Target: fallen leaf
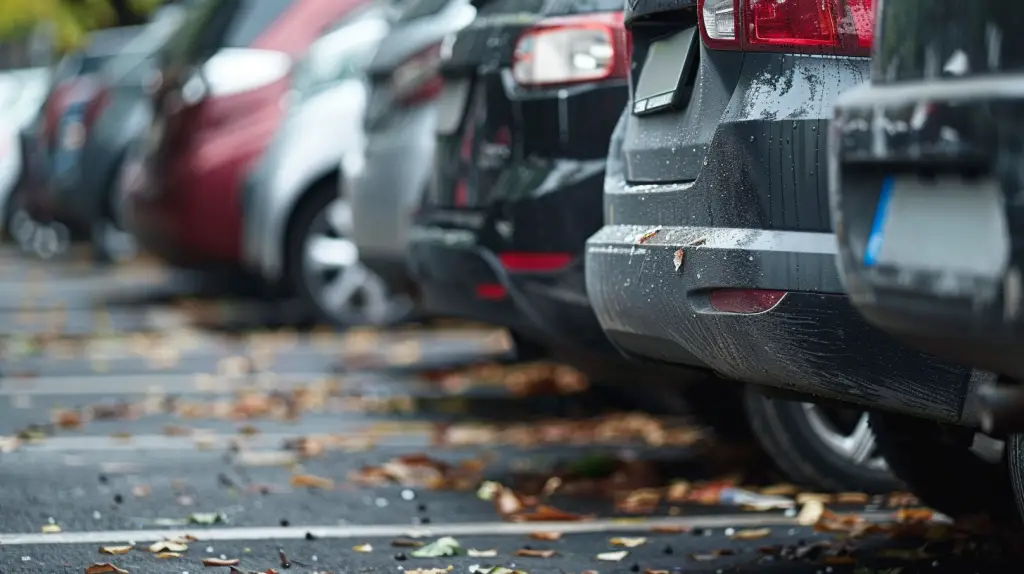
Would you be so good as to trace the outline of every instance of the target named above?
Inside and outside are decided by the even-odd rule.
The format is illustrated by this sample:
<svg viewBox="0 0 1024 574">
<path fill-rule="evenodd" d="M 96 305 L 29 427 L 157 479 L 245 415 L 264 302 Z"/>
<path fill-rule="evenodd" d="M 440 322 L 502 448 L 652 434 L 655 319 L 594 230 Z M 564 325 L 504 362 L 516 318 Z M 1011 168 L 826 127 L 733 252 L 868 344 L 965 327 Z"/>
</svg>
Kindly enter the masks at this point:
<svg viewBox="0 0 1024 574">
<path fill-rule="evenodd" d="M 372 545 L 368 543 L 363 544 L 352 547 L 354 551 L 362 553 L 369 553 L 373 551 Z"/>
<path fill-rule="evenodd" d="M 188 548 L 187 544 L 176 541 L 166 540 L 157 542 L 151 545 L 148 550 L 153 553 L 170 552 L 185 552 Z"/>
<path fill-rule="evenodd" d="M 647 568 L 649 569 L 645 569 L 644 574 L 669 574 L 669 570 L 659 570 L 653 569 Z"/>
<path fill-rule="evenodd" d="M 627 551 L 618 551 L 616 552 L 607 552 L 598 554 L 596 558 L 602 561 L 608 561 L 615 562 L 620 561 L 626 557 L 630 553 Z"/>
<path fill-rule="evenodd" d="M 174 425 L 165 425 L 163 428 L 163 435 L 171 437 L 180 437 L 187 436 L 191 435 L 193 431 L 191 428 L 182 426 Z"/>
<path fill-rule="evenodd" d="M 550 541 L 557 541 L 564 535 L 560 532 L 556 532 L 550 531 L 548 532 L 534 532 L 529 534 L 529 537 L 535 540 Z"/>
<path fill-rule="evenodd" d="M 630 492 L 616 504 L 616 509 L 622 512 L 632 514 L 647 514 L 652 512 L 656 509 L 662 498 L 662 493 L 659 489 L 651 488 L 641 488 Z"/>
<path fill-rule="evenodd" d="M 640 235 L 635 240 L 636 244 L 643 244 L 655 236 L 661 231 L 661 227 L 659 226 Z"/>
<path fill-rule="evenodd" d="M 634 548 L 644 544 L 648 539 L 644 537 L 618 537 L 610 539 L 610 545 L 630 548 Z"/>
<path fill-rule="evenodd" d="M 137 485 L 132 487 L 132 493 L 134 497 L 140 498 L 148 496 L 151 492 L 151 488 L 147 485 Z"/>
<path fill-rule="evenodd" d="M 178 552 L 159 552 L 154 555 L 158 559 L 174 559 L 179 558 L 183 555 Z"/>
<path fill-rule="evenodd" d="M 896 511 L 895 516 L 896 521 L 900 523 L 919 523 L 928 522 L 932 520 L 934 516 L 934 512 L 929 509 L 900 508 Z"/>
<path fill-rule="evenodd" d="M 801 493 L 796 496 L 796 504 L 804 504 L 811 500 L 815 500 L 825 504 L 829 504 L 833 502 L 835 496 L 825 493 Z"/>
<path fill-rule="evenodd" d="M 108 546 L 100 547 L 98 551 L 102 554 L 115 555 L 121 555 L 129 553 L 133 549 L 133 545 L 127 545 L 123 546 Z"/>
<path fill-rule="evenodd" d="M 206 558 L 202 560 L 202 565 L 209 567 L 215 567 L 234 566 L 240 564 L 240 559 L 230 559 L 210 558 Z"/>
<path fill-rule="evenodd" d="M 167 542 L 168 541 L 180 544 L 187 544 L 193 542 L 197 542 L 199 539 L 196 537 L 189 534 L 184 534 L 178 536 L 167 538 Z"/>
<path fill-rule="evenodd" d="M 224 522 L 226 517 L 221 513 L 191 513 L 188 518 L 188 522 L 203 525 L 209 525 Z"/>
<path fill-rule="evenodd" d="M 258 435 L 261 432 L 258 428 L 252 425 L 244 425 L 238 429 L 238 434 L 246 437 Z"/>
<path fill-rule="evenodd" d="M 458 555 L 462 550 L 458 541 L 452 537 L 446 536 L 415 550 L 411 553 L 413 557 L 429 558 Z"/>
<path fill-rule="evenodd" d="M 421 541 L 407 538 L 401 538 L 392 540 L 391 545 L 394 547 L 416 547 L 416 548 L 424 546 L 425 543 Z"/>
<path fill-rule="evenodd" d="M 582 515 L 566 512 L 550 506 L 541 504 L 530 512 L 520 513 L 509 517 L 514 521 L 518 522 L 565 521 L 580 521 L 593 519 L 593 515 Z"/>
<path fill-rule="evenodd" d="M 870 501 L 870 497 L 868 494 L 859 492 L 842 492 L 835 495 L 834 503 L 841 504 L 866 504 Z"/>
<path fill-rule="evenodd" d="M 85 568 L 85 574 L 106 574 L 110 573 L 117 574 L 128 574 L 128 571 L 109 563 L 95 563 Z"/>
<path fill-rule="evenodd" d="M 714 560 L 722 556 L 730 556 L 735 555 L 735 551 L 731 549 L 717 549 L 707 553 L 697 554 L 692 554 L 690 557 L 697 561 L 709 561 Z"/>
<path fill-rule="evenodd" d="M 53 412 L 51 419 L 58 427 L 65 429 L 76 429 L 81 427 L 83 422 L 81 413 L 76 410 L 68 409 L 61 409 Z"/>
<path fill-rule="evenodd" d="M 736 531 L 730 538 L 738 540 L 752 540 L 764 538 L 771 534 L 771 528 L 758 528 L 756 529 L 745 529 Z"/>
<path fill-rule="evenodd" d="M 466 554 L 470 557 L 493 557 L 497 556 L 497 550 L 495 549 L 482 550 L 472 549 L 468 549 Z"/>
<path fill-rule="evenodd" d="M 666 501 L 670 503 L 678 503 L 689 502 L 688 497 L 691 487 L 690 481 L 674 481 L 668 488 L 666 495 Z"/>
<path fill-rule="evenodd" d="M 683 249 L 679 247 L 674 253 L 673 259 L 674 267 L 675 271 L 678 272 L 684 263 L 685 253 Z"/>
<path fill-rule="evenodd" d="M 512 490 L 498 484 L 499 488 L 493 498 L 496 510 L 500 516 L 506 517 L 520 512 L 525 508 L 522 499 Z"/>
<path fill-rule="evenodd" d="M 556 554 L 556 550 L 546 549 L 540 549 L 520 548 L 515 551 L 514 555 L 523 557 L 546 558 L 551 558 Z"/>
<path fill-rule="evenodd" d="M 52 534 L 59 533 L 62 531 L 60 526 L 55 524 L 48 524 L 41 527 L 41 532 L 45 534 Z"/>
<path fill-rule="evenodd" d="M 291 476 L 290 482 L 293 487 L 304 487 L 328 490 L 333 489 L 335 484 L 332 479 L 306 474 L 297 474 Z"/>
<path fill-rule="evenodd" d="M 492 501 L 498 493 L 504 488 L 502 484 L 492 481 L 484 481 L 477 490 L 476 494 L 478 498 L 485 501 Z"/>
<path fill-rule="evenodd" d="M 804 526 L 811 526 L 817 523 L 822 517 L 825 511 L 824 504 L 820 501 L 816 500 L 812 500 L 805 503 L 802 507 L 796 518 L 797 523 Z"/>
</svg>

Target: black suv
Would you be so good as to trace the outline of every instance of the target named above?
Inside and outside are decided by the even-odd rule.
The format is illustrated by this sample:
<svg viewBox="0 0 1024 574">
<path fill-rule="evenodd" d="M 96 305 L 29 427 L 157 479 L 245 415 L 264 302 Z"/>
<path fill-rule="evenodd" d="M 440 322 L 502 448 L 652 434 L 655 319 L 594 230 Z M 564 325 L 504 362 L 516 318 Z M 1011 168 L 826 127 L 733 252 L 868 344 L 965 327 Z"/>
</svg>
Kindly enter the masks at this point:
<svg viewBox="0 0 1024 574">
<path fill-rule="evenodd" d="M 1024 214 L 1016 199 L 1023 181 L 1019 151 L 1024 148 L 1024 92 L 1018 72 L 1024 67 L 1024 37 L 1002 27 L 1024 22 L 1024 3 L 995 0 L 887 0 L 881 4 L 870 82 L 840 97 L 830 132 L 830 182 L 842 277 L 853 302 L 872 323 L 937 356 L 993 370 L 1006 378 L 1009 401 L 998 401 L 993 407 L 1007 407 L 1020 420 L 1020 381 L 1024 373 L 1024 319 L 1021 314 Z M 970 474 L 978 463 L 961 449 L 945 456 L 952 471 L 937 470 L 934 477 L 906 477 L 935 490 L 942 481 L 946 492 L 980 490 L 987 504 L 1013 509 L 1012 494 L 1002 473 Z M 994 434 L 1009 439 L 1003 462 L 1008 463 L 1019 501 L 1024 494 L 1024 444 L 1019 434 Z M 902 432 L 909 451 L 911 434 L 925 435 L 928 425 L 903 420 Z"/>
<path fill-rule="evenodd" d="M 632 36 L 632 102 L 623 116 L 622 137 L 610 154 L 605 193 L 605 226 L 588 243 L 586 267 L 588 293 L 611 340 L 629 355 L 676 364 L 708 367 L 729 378 L 771 389 L 774 396 L 817 401 L 799 413 L 792 404 L 751 394 L 747 408 L 756 431 L 785 425 L 792 441 L 764 445 L 793 467 L 823 478 L 842 476 L 865 489 L 890 479 L 877 468 L 864 468 L 864 458 L 883 455 L 894 469 L 903 454 L 880 438 L 863 414 L 831 413 L 830 401 L 957 423 L 970 419 L 963 406 L 969 391 L 984 375 L 911 350 L 864 321 L 846 298 L 835 263 L 836 247 L 828 205 L 826 141 L 832 106 L 840 94 L 868 79 L 874 8 L 871 0 L 705 0 L 637 1 L 626 6 L 626 25 Z"/>
</svg>

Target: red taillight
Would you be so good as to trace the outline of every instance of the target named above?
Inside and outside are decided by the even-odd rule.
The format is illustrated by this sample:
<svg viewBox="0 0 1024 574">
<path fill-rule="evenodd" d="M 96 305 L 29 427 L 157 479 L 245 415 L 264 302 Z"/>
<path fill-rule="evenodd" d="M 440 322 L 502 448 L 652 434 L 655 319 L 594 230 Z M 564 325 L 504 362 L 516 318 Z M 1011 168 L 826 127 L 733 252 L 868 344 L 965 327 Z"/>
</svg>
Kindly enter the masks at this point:
<svg viewBox="0 0 1024 574">
<path fill-rule="evenodd" d="M 440 94 L 443 87 L 443 80 L 439 73 L 441 62 L 441 43 L 437 43 L 417 53 L 395 69 L 391 77 L 391 89 L 397 102 L 402 105 L 408 106 L 435 98 Z"/>
<path fill-rule="evenodd" d="M 626 78 L 628 71 L 628 42 L 621 12 L 601 13 L 545 19 L 519 37 L 514 51 L 512 73 L 518 84 L 529 87 L 559 85 L 596 81 L 611 78 Z"/>
<path fill-rule="evenodd" d="M 874 0 L 698 0 L 698 7 L 700 32 L 704 43 L 713 49 L 758 51 L 811 52 L 855 56 L 867 56 L 870 51 L 874 27 Z"/>
<path fill-rule="evenodd" d="M 720 289 L 710 292 L 710 303 L 712 308 L 719 312 L 739 314 L 754 314 L 767 311 L 779 304 L 786 295 L 786 291 L 768 290 Z"/>
<path fill-rule="evenodd" d="M 561 270 L 569 265 L 572 261 L 572 255 L 567 253 L 541 253 L 519 252 L 508 252 L 499 254 L 499 259 L 504 269 L 511 272 L 549 272 Z"/>
<path fill-rule="evenodd" d="M 480 284 L 475 287 L 475 293 L 477 298 L 485 300 L 499 300 L 504 299 L 507 295 L 507 291 L 501 284 L 486 283 L 488 284 Z"/>
</svg>

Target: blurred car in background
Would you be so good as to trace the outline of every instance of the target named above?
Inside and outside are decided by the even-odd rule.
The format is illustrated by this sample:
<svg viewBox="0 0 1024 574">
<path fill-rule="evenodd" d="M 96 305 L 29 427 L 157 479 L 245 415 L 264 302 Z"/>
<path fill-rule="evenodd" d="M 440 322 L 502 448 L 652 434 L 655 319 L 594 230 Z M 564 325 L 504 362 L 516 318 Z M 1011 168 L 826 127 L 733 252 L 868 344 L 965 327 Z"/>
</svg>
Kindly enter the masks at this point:
<svg viewBox="0 0 1024 574">
<path fill-rule="evenodd" d="M 860 320 L 844 296 L 834 264 L 834 243 L 827 211 L 824 143 L 830 105 L 841 92 L 866 77 L 871 33 L 870 1 L 760 3 L 743 0 L 679 1 L 627 5 L 626 24 L 632 37 L 631 100 L 622 117 L 621 140 L 610 155 L 605 186 L 604 227 L 587 242 L 586 288 L 606 333 L 620 350 L 641 360 L 710 369 L 728 379 L 748 384 L 743 404 L 755 438 L 792 480 L 827 490 L 888 491 L 897 485 L 877 447 L 868 416 L 835 399 L 872 407 L 938 412 L 955 419 L 971 373 L 910 351 Z M 769 396 L 754 384 L 779 389 Z M 811 397 L 826 401 L 819 404 L 801 403 Z"/>
<path fill-rule="evenodd" d="M 852 302 L 870 322 L 922 350 L 951 361 L 992 370 L 985 383 L 1007 383 L 992 396 L 978 384 L 967 389 L 983 400 L 966 404 L 978 417 L 966 417 L 958 427 L 929 420 L 882 413 L 873 414 L 879 444 L 890 451 L 893 470 L 927 503 L 953 516 L 987 512 L 999 518 L 1013 517 L 1015 507 L 1024 512 L 1024 437 L 1019 433 L 1022 411 L 1020 381 L 1024 374 L 1021 308 L 1021 246 L 1024 242 L 1016 200 L 1022 181 L 1020 169 L 1021 115 L 1024 99 L 1018 75 L 1024 61 L 1024 39 L 1002 27 L 1021 22 L 1024 8 L 1020 3 L 886 0 L 879 9 L 870 82 L 845 92 L 837 101 L 829 138 L 831 207 L 838 243 L 838 267 Z M 979 458 L 978 445 L 985 442 L 1000 444 L 999 457 Z M 947 381 L 934 381 L 931 396 L 948 395 Z M 979 426 L 994 435 L 976 433 Z"/>
<path fill-rule="evenodd" d="M 211 269 L 236 274 L 243 269 L 241 187 L 251 168 L 266 149 L 285 116 L 293 58 L 300 56 L 319 35 L 347 12 L 366 3 L 362 0 L 324 2 L 317 0 L 199 0 L 161 54 L 159 79 L 153 98 L 155 116 L 146 136 L 136 141 L 125 166 L 126 223 L 143 247 L 176 266 Z"/>
<path fill-rule="evenodd" d="M 57 132 L 47 178 L 34 193 L 44 197 L 48 215 L 90 237 L 97 261 L 125 260 L 134 254 L 134 240 L 124 231 L 117 184 L 128 145 L 148 128 L 152 115 L 147 88 L 156 75 L 155 56 L 185 18 L 186 7 L 178 4 L 170 4 L 157 11 L 149 24 L 87 81 L 82 81 L 64 100 L 64 107 L 57 122 Z"/>
<path fill-rule="evenodd" d="M 7 70 L 0 72 L 0 237 L 10 236 L 12 220 L 20 209 L 14 196 L 16 190 L 24 174 L 22 153 L 23 139 L 22 133 L 29 128 L 37 117 L 44 101 L 49 83 L 50 71 L 45 67 L 28 68 Z M 28 219 L 22 209 L 19 217 L 23 222 Z"/>
<path fill-rule="evenodd" d="M 269 148 L 246 181 L 242 201 L 244 238 L 243 247 L 246 264 L 272 284 L 283 283 L 286 289 L 297 296 L 323 320 L 338 324 L 360 323 L 384 316 L 389 307 L 388 293 L 381 280 L 361 267 L 350 237 L 351 215 L 347 196 L 338 194 L 344 157 L 361 152 L 365 142 L 362 126 L 368 95 L 365 69 L 393 21 L 395 9 L 389 2 L 378 2 L 356 10 L 315 41 L 296 65 L 292 77 L 288 113 Z"/>
<path fill-rule="evenodd" d="M 18 207 L 12 215 L 12 232 L 22 246 L 32 248 L 31 243 L 39 255 L 51 256 L 70 239 L 66 226 L 59 218 L 50 189 L 51 175 L 65 172 L 69 163 L 68 148 L 84 144 L 85 134 L 81 125 L 60 125 L 65 114 L 78 100 L 84 100 L 98 88 L 102 67 L 136 39 L 144 29 L 143 25 L 102 30 L 91 33 L 83 47 L 65 56 L 58 64 L 52 74 L 41 112 L 24 135 L 22 151 L 25 156 L 23 161 L 26 171 L 20 192 L 24 195 L 18 198 Z M 85 124 L 94 121 L 99 110 L 95 105 L 81 111 Z M 80 228 L 71 230 L 82 234 L 85 230 Z"/>
<path fill-rule="evenodd" d="M 439 71 L 442 42 L 446 36 L 472 21 L 475 11 L 468 0 L 417 0 L 400 15 L 369 66 L 368 72 L 371 84 L 370 105 L 365 116 L 366 146 L 347 158 L 341 170 L 345 178 L 340 191 L 341 196 L 350 198 L 352 233 L 362 263 L 384 279 L 390 293 L 415 296 L 415 286 L 408 272 L 407 251 L 408 235 L 414 212 L 418 209 L 433 172 L 435 141 L 435 127 L 440 89 Z"/>
</svg>

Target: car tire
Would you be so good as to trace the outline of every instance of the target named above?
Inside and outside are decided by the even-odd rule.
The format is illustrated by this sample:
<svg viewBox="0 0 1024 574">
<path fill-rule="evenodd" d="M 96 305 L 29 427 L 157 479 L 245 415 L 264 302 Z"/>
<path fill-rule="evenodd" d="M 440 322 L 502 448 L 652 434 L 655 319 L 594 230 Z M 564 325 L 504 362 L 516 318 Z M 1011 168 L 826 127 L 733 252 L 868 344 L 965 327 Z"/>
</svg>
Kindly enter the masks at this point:
<svg viewBox="0 0 1024 574">
<path fill-rule="evenodd" d="M 888 462 L 890 468 L 923 503 L 954 519 L 973 517 L 983 514 L 990 516 L 995 522 L 1019 524 L 1020 520 L 1015 503 L 1015 489 L 1011 482 L 1011 470 L 1020 463 L 1007 465 L 1007 459 L 1020 452 L 1012 440 L 1007 447 L 1007 455 L 999 462 L 989 462 L 978 456 L 970 445 L 953 440 L 943 425 L 922 419 L 886 413 L 872 413 L 870 419 L 876 435 L 877 446 Z"/>
<path fill-rule="evenodd" d="M 846 423 L 844 430 L 826 420 L 825 409 L 819 406 L 792 400 L 772 398 L 753 385 L 747 385 L 743 399 L 746 415 L 755 439 L 771 458 L 782 474 L 790 481 L 819 490 L 835 492 L 850 491 L 872 493 L 888 492 L 901 488 L 901 484 L 888 468 L 875 445 L 874 433 L 865 412 L 859 416 L 854 412 L 841 414 L 852 420 Z"/>
<path fill-rule="evenodd" d="M 311 242 L 323 240 L 338 241 L 339 245 L 348 244 L 346 225 L 338 222 L 335 210 L 343 211 L 348 201 L 339 197 L 335 181 L 329 179 L 317 185 L 302 199 L 292 216 L 286 237 L 286 279 L 293 294 L 321 321 L 341 327 L 363 324 L 382 324 L 396 321 L 395 314 L 406 315 L 412 310 L 412 306 L 393 299 L 383 279 L 358 262 L 340 265 L 335 268 L 326 265 L 314 270 Z M 331 304 L 340 298 L 338 305 Z"/>
</svg>

